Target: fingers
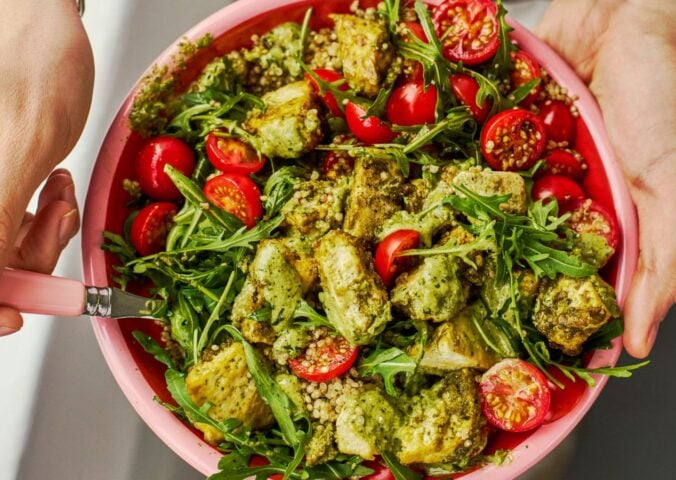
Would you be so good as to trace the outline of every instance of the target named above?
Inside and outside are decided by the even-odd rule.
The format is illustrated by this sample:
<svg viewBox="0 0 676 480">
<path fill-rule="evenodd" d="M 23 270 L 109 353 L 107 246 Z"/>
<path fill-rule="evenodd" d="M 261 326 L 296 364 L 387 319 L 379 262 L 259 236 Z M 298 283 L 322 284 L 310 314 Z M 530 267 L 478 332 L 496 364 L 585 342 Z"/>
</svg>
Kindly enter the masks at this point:
<svg viewBox="0 0 676 480">
<path fill-rule="evenodd" d="M 8 307 L 0 306 L 0 337 L 5 336 L 20 330 L 23 324 L 23 320 L 19 312 L 12 308 Z"/>
<path fill-rule="evenodd" d="M 638 269 L 636 273 L 624 309 L 625 329 L 623 340 L 626 351 L 636 358 L 644 358 L 649 354 L 654 344 L 661 322 L 674 302 L 675 286 L 673 270 L 668 263 L 662 264 L 661 268 L 655 269 L 645 263 L 642 257 L 639 261 Z"/>
<path fill-rule="evenodd" d="M 51 174 L 39 196 L 38 211 L 32 219 L 27 215 L 17 237 L 18 242 L 14 253 L 9 260 L 9 266 L 45 273 L 51 273 L 61 252 L 71 238 L 76 234 L 79 227 L 79 217 L 72 178 L 66 170 L 57 170 Z"/>
</svg>

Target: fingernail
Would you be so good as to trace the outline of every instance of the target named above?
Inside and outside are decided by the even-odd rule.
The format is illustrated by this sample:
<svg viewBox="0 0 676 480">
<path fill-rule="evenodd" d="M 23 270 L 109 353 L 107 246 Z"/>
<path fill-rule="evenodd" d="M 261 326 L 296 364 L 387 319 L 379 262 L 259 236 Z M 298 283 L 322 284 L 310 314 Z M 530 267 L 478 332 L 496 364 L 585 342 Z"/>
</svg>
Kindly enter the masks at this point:
<svg viewBox="0 0 676 480">
<path fill-rule="evenodd" d="M 0 326 L 0 337 L 1 337 L 14 333 L 19 330 L 4 326 Z"/>
<path fill-rule="evenodd" d="M 72 209 L 61 218 L 59 225 L 58 234 L 58 238 L 61 245 L 65 246 L 73 235 L 74 223 L 77 218 L 77 209 Z"/>
<path fill-rule="evenodd" d="M 660 324 L 661 323 L 657 322 L 652 325 L 650 330 L 646 341 L 646 351 L 649 352 L 652 348 L 656 340 L 656 339 L 659 329 Z"/>
<path fill-rule="evenodd" d="M 60 191 L 58 197 L 59 199 L 67 202 L 72 205 L 76 205 L 77 203 L 74 184 L 71 183 Z"/>
</svg>

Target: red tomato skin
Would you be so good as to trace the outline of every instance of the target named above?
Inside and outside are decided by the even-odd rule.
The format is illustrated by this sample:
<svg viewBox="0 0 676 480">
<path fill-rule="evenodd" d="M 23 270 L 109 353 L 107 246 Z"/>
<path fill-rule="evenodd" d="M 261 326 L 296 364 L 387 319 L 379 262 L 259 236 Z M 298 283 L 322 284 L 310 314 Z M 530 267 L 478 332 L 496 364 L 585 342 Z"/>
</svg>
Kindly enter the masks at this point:
<svg viewBox="0 0 676 480">
<path fill-rule="evenodd" d="M 485 99 L 481 108 L 477 103 L 476 99 L 479 86 L 478 81 L 466 74 L 453 74 L 450 79 L 453 92 L 461 103 L 469 107 L 470 112 L 477 122 L 482 123 L 486 120 L 492 106 L 492 100 Z"/>
<path fill-rule="evenodd" d="M 535 59 L 530 55 L 524 51 L 511 52 L 511 57 L 515 68 L 510 75 L 512 88 L 516 88 L 523 85 L 536 78 L 541 78 L 541 68 Z M 529 107 L 537 98 L 538 94 L 542 88 L 541 84 L 538 84 L 527 97 L 522 100 L 519 105 L 523 107 Z M 516 66 L 521 63 L 521 69 Z"/>
<path fill-rule="evenodd" d="M 426 91 L 422 82 L 409 82 L 394 89 L 388 100 L 386 107 L 386 114 L 389 121 L 394 124 L 404 126 L 420 125 L 425 124 L 434 123 L 436 119 L 436 108 L 438 95 L 436 87 L 429 85 Z"/>
<path fill-rule="evenodd" d="M 580 211 L 584 209 L 588 209 L 588 211 L 598 215 L 604 219 L 607 225 L 607 231 L 597 233 L 604 237 L 610 247 L 616 250 L 619 242 L 619 226 L 615 215 L 608 209 L 598 202 L 591 199 L 580 199 L 567 203 L 560 212 L 561 214 L 570 212 L 574 215 L 575 211 Z M 576 224 L 573 217 L 569 221 L 573 230 L 578 231 L 584 230 L 580 226 Z"/>
<path fill-rule="evenodd" d="M 497 6 L 490 0 L 446 0 L 433 10 L 432 19 L 435 26 L 437 36 L 440 38 L 444 37 L 445 31 L 448 27 L 445 23 L 449 20 L 449 15 L 459 6 L 468 17 L 470 21 L 478 20 L 482 13 L 491 25 L 491 32 L 482 46 L 477 49 L 467 49 L 463 42 L 452 44 L 445 40 L 442 45 L 444 56 L 450 60 L 456 62 L 462 61 L 465 65 L 478 65 L 488 60 L 495 55 L 499 47 L 500 41 L 498 37 Z M 467 33 L 467 28 L 463 28 L 463 32 Z M 470 37 L 469 42 L 474 39 Z"/>
<path fill-rule="evenodd" d="M 563 417 L 575 408 L 582 398 L 587 389 L 587 385 L 582 379 L 576 378 L 574 381 L 565 376 L 556 366 L 547 367 L 547 372 L 563 385 L 563 389 L 558 387 L 552 382 L 548 380 L 548 386 L 551 392 L 551 397 L 550 406 L 543 423 L 550 423 Z"/>
<path fill-rule="evenodd" d="M 349 128 L 353 135 L 362 142 L 366 144 L 387 143 L 391 142 L 396 136 L 389 126 L 373 115 L 362 119 L 365 114 L 366 110 L 360 106 L 349 101 L 346 106 L 346 121 Z"/>
<path fill-rule="evenodd" d="M 521 109 L 509 109 L 501 112 L 488 119 L 481 132 L 480 140 L 482 153 L 486 161 L 494 170 L 515 171 L 527 170 L 537 161 L 544 150 L 546 143 L 546 134 L 541 119 L 536 115 L 528 111 Z M 497 130 L 504 127 L 517 125 L 521 125 L 528 121 L 533 127 L 535 132 L 538 133 L 540 138 L 534 146 L 526 161 L 520 165 L 503 165 L 500 159 L 488 147 L 488 142 L 494 140 L 497 134 Z"/>
<path fill-rule="evenodd" d="M 421 23 L 408 21 L 403 23 L 410 32 L 405 33 L 409 35 L 412 34 L 416 36 L 420 40 L 426 43 L 430 43 L 429 42 L 422 26 Z"/>
<path fill-rule="evenodd" d="M 587 168 L 586 164 L 583 160 L 579 160 L 570 152 L 563 149 L 553 149 L 545 154 L 542 159 L 544 163 L 537 173 L 537 177 L 543 176 L 548 174 L 563 175 L 579 182 L 584 177 Z"/>
<path fill-rule="evenodd" d="M 192 149 L 184 142 L 178 138 L 167 136 L 159 136 L 149 140 L 140 151 L 137 158 L 136 169 L 137 178 L 144 194 L 153 199 L 168 201 L 180 200 L 182 195 L 164 171 L 165 164 L 171 165 L 187 177 L 191 176 L 195 167 L 195 158 Z"/>
<path fill-rule="evenodd" d="M 205 195 L 209 201 L 218 207 L 236 216 L 250 229 L 254 227 L 257 221 L 262 216 L 263 210 L 262 204 L 260 199 L 261 193 L 256 184 L 247 176 L 241 174 L 229 173 L 219 175 L 208 180 L 205 185 L 203 190 Z M 232 196 L 226 198 L 223 194 L 228 194 Z"/>
<path fill-rule="evenodd" d="M 543 121 L 548 139 L 557 142 L 568 142 L 569 146 L 573 144 L 575 140 L 576 126 L 575 119 L 569 107 L 564 101 L 555 100 L 545 104 L 540 111 L 540 116 Z"/>
<path fill-rule="evenodd" d="M 361 463 L 366 467 L 375 471 L 371 474 L 362 478 L 361 480 L 396 480 L 390 469 L 385 466 L 378 460 L 367 460 Z"/>
<path fill-rule="evenodd" d="M 377 246 L 374 259 L 375 269 L 383 281 L 386 287 L 391 287 L 397 275 L 400 264 L 397 260 L 397 254 L 410 249 L 415 248 L 419 245 L 420 239 L 420 235 L 418 231 L 402 229 L 391 233 L 384 238 Z"/>
<path fill-rule="evenodd" d="M 332 93 L 327 92 L 319 97 L 327 108 L 332 116 L 340 117 L 344 116 L 343 112 L 338 103 L 338 101 Z M 344 78 L 338 73 L 332 70 L 326 69 L 314 69 L 313 71 L 321 80 L 332 83 Z M 320 92 L 319 86 L 313 77 L 306 73 L 305 77 L 312 85 L 315 91 L 319 96 Z M 349 90 L 347 83 L 342 83 L 338 88 L 343 91 Z"/>
<path fill-rule="evenodd" d="M 234 173 L 249 174 L 258 172 L 264 167 L 266 160 L 265 156 L 259 157 L 257 153 L 251 146 L 236 138 L 225 138 L 217 136 L 212 132 L 207 135 L 205 144 L 207 156 L 211 164 L 218 170 L 224 173 Z"/>
<path fill-rule="evenodd" d="M 324 358 L 332 358 L 337 357 L 335 364 L 331 364 L 326 372 L 318 371 L 310 371 L 303 365 L 303 361 L 307 358 L 304 353 L 288 361 L 289 366 L 298 377 L 311 382 L 320 383 L 326 382 L 342 375 L 352 367 L 358 358 L 358 347 L 350 347 L 346 355 L 343 353 L 336 354 L 335 350 L 327 351 L 322 352 Z M 341 337 L 344 342 L 348 342 L 347 341 Z M 343 355 L 339 358 L 337 355 Z M 325 347 L 327 349 L 332 347 Z"/>
<path fill-rule="evenodd" d="M 256 455 L 252 455 L 249 460 L 248 466 L 251 468 L 260 467 L 269 465 L 269 461 L 265 458 L 261 456 Z M 274 474 L 270 476 L 269 475 L 268 480 L 283 480 L 283 474 Z"/>
<path fill-rule="evenodd" d="M 166 239 L 170 225 L 174 216 L 177 212 L 177 206 L 169 202 L 157 202 L 144 207 L 137 215 L 132 222 L 130 233 L 130 239 L 132 244 L 138 253 L 142 256 L 152 255 L 161 251 L 164 247 L 166 243 Z"/>
<path fill-rule="evenodd" d="M 482 411 L 490 424 L 499 429 L 511 432 L 524 432 L 535 428 L 541 425 L 549 408 L 551 397 L 551 393 L 547 385 L 546 377 L 533 365 L 523 360 L 511 358 L 500 361 L 484 373 L 479 384 L 479 388 Z M 512 386 L 505 383 L 497 383 L 500 379 L 500 373 L 522 374 L 528 377 L 537 388 L 537 392 L 527 398 L 535 408 L 535 413 L 521 423 L 509 425 L 505 423 L 505 419 L 498 416 L 487 398 L 490 393 L 499 397 L 509 395 Z M 512 395 L 522 402 L 530 392 L 519 390 Z"/>
<path fill-rule="evenodd" d="M 557 199 L 559 206 L 563 206 L 571 202 L 585 198 L 585 194 L 581 187 L 573 180 L 563 175 L 546 175 L 536 180 L 533 185 L 531 195 L 534 201 L 541 200 L 545 200 L 553 197 Z"/>
</svg>

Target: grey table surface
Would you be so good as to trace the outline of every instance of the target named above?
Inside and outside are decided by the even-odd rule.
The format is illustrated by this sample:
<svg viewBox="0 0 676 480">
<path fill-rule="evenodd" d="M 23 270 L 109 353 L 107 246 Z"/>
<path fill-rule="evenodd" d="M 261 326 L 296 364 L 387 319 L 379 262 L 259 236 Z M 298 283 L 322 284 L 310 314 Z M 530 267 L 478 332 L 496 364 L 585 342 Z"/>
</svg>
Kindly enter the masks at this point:
<svg viewBox="0 0 676 480">
<path fill-rule="evenodd" d="M 45 325 L 30 324 L 23 337 L 0 343 L 0 389 L 0 480 L 84 479 L 111 480 L 142 479 L 147 480 L 198 479 L 203 477 L 166 448 L 136 415 L 108 371 L 87 320 L 56 320 Z M 650 366 L 640 371 L 630 380 L 611 379 L 599 399 L 578 427 L 574 440 L 566 444 L 546 471 L 533 471 L 529 478 L 562 479 L 635 478 L 676 479 L 676 383 L 671 372 L 676 354 L 676 312 L 672 309 L 660 333 Z M 191 25 L 229 2 L 220 0 L 161 0 L 98 2 L 89 0 L 85 20 L 94 48 L 97 67 L 97 82 L 92 113 L 83 139 L 65 164 L 74 171 L 80 198 L 84 198 L 89 172 L 105 130 L 122 99 L 135 80 L 158 53 Z M 525 0 L 511 3 L 512 14 L 527 25 L 534 25 L 546 7 L 546 0 Z M 66 252 L 59 268 L 60 274 L 77 278 L 81 272 L 79 246 L 75 241 Z M 32 369 L 37 377 L 32 383 L 16 371 L 16 364 L 28 361 L 39 362 Z"/>
</svg>

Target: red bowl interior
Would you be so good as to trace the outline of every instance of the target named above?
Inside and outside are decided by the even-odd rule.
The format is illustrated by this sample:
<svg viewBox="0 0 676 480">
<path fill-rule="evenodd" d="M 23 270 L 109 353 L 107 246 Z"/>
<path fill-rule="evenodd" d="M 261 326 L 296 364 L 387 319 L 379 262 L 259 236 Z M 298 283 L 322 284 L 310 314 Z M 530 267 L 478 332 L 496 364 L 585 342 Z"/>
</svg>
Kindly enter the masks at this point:
<svg viewBox="0 0 676 480">
<path fill-rule="evenodd" d="M 550 49 L 515 22 L 511 22 L 515 28 L 513 38 L 539 61 L 560 84 L 579 97 L 577 104 L 580 115 L 577 127 L 578 149 L 587 161 L 589 169 L 583 183 L 588 195 L 608 208 L 616 214 L 622 233 L 617 254 L 602 274 L 616 289 L 621 304 L 624 299 L 636 261 L 636 224 L 634 212 L 621 173 L 612 156 L 598 108 L 586 88 L 563 61 Z M 203 442 L 200 433 L 186 426 L 153 400 L 154 395 L 169 403 L 171 399 L 164 382 L 164 367 L 147 354 L 131 335 L 133 330 L 142 330 L 159 340 L 160 328 L 152 322 L 133 319 L 117 321 L 93 318 L 93 326 L 105 357 L 118 382 L 132 404 L 152 429 L 178 454 L 204 474 L 214 473 L 220 453 Z M 110 128 L 98 157 L 86 203 L 83 232 L 85 279 L 89 284 L 113 285 L 115 257 L 100 250 L 102 230 L 121 232 L 129 211 L 125 206 L 130 199 L 122 187 L 122 179 L 134 177 L 134 160 L 145 139 L 129 131 L 127 119 L 137 85 L 127 98 Z M 186 34 L 193 41 L 210 32 L 214 37 L 212 44 L 198 53 L 178 77 L 177 88 L 182 89 L 193 80 L 207 63 L 216 56 L 249 45 L 251 34 L 260 34 L 285 21 L 301 21 L 308 7 L 313 6 L 312 27 L 319 28 L 330 24 L 329 13 L 348 11 L 351 0 L 242 0 L 213 15 Z M 596 387 L 587 391 L 577 407 L 564 418 L 525 434 L 508 434 L 503 431 L 492 438 L 490 448 L 513 448 L 513 461 L 501 467 L 489 466 L 469 474 L 465 478 L 510 478 L 524 471 L 554 448 L 580 420 L 602 389 L 605 379 L 601 377 Z M 615 364 L 621 349 L 619 339 L 611 350 L 594 352 L 589 361 L 592 366 Z M 156 64 L 170 64 L 174 45 L 157 58 Z"/>
</svg>

